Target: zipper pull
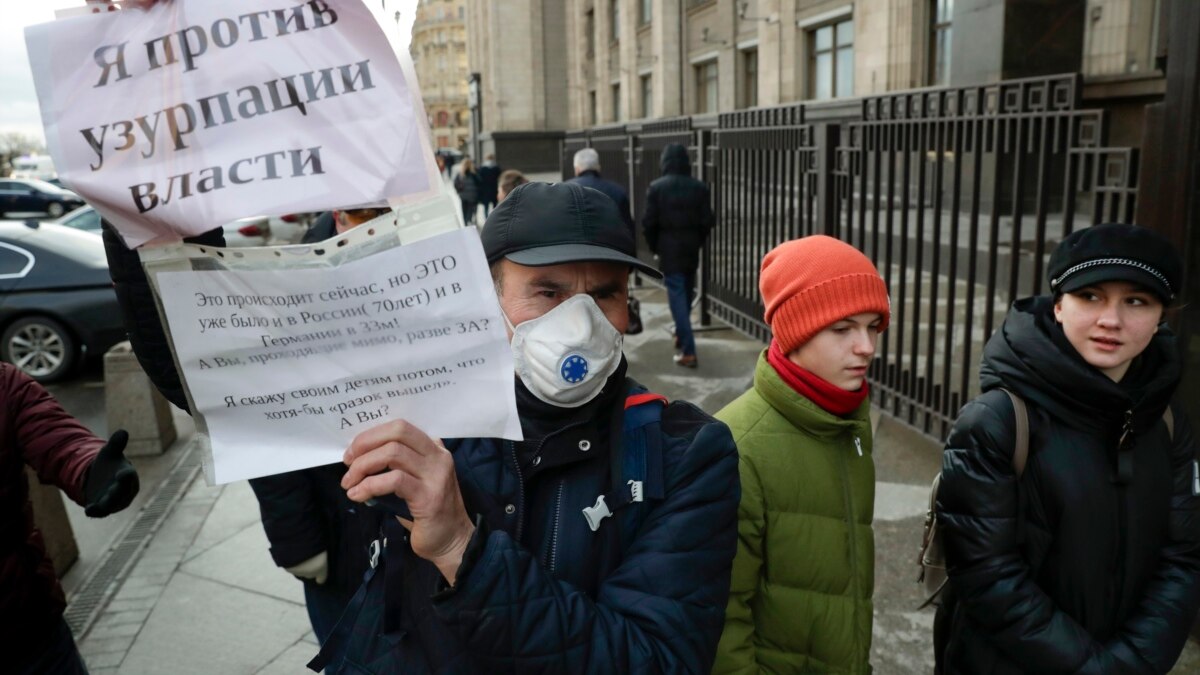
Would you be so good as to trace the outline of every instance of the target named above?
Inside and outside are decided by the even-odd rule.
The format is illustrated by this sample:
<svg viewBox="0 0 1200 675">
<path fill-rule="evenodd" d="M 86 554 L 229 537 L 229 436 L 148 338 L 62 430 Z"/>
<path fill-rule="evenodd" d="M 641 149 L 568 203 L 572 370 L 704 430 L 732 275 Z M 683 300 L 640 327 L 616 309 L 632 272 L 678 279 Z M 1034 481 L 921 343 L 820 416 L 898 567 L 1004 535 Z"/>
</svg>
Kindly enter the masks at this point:
<svg viewBox="0 0 1200 675">
<path fill-rule="evenodd" d="M 854 442 L 858 456 L 861 457 L 863 456 L 863 451 L 861 443 L 860 437 L 856 436 L 854 438 Z"/>
<path fill-rule="evenodd" d="M 1192 492 L 1193 496 L 1200 496 L 1200 463 L 1193 459 L 1193 471 Z"/>
</svg>

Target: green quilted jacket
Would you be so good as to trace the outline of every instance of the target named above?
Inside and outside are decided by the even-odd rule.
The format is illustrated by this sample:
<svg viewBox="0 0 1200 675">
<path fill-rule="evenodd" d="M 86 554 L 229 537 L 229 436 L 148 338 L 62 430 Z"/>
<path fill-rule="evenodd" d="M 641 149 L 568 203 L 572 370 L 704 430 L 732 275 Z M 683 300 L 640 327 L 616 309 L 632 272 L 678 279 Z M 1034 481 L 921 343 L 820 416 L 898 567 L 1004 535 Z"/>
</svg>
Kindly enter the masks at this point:
<svg viewBox="0 0 1200 675">
<path fill-rule="evenodd" d="M 752 388 L 715 415 L 729 426 L 739 449 L 742 495 L 739 510 L 739 545 L 733 568 L 731 594 L 714 673 L 869 673 L 874 567 L 873 515 L 875 483 L 868 401 L 845 419 L 828 413 L 790 388 L 767 362 L 764 353 L 758 361 Z"/>
</svg>

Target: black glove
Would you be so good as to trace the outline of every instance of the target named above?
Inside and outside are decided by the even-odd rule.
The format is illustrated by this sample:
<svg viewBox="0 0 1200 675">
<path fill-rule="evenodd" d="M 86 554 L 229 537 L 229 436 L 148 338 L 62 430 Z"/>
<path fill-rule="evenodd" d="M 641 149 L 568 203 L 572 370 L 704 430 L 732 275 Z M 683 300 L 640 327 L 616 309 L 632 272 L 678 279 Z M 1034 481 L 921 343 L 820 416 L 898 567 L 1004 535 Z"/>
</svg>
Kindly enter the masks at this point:
<svg viewBox="0 0 1200 675">
<path fill-rule="evenodd" d="M 88 517 L 104 517 L 128 507 L 139 491 L 139 480 L 135 468 L 123 455 L 129 437 L 125 430 L 117 430 L 98 454 L 88 470 L 84 488 L 86 503 L 85 512 Z"/>
</svg>

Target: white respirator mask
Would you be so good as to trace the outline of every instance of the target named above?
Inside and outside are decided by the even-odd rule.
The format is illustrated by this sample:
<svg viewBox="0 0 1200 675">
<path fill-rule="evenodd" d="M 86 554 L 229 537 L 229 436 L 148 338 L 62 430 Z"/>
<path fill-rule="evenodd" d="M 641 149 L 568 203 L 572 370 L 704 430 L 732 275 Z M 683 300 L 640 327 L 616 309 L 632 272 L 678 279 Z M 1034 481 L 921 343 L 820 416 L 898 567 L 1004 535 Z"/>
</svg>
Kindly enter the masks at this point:
<svg viewBox="0 0 1200 675">
<path fill-rule="evenodd" d="M 582 293 L 571 297 L 543 315 L 514 326 L 504 314 L 504 320 L 513 334 L 510 344 L 516 372 L 529 391 L 540 400 L 558 407 L 575 408 L 586 404 L 598 395 L 609 377 L 619 367 L 623 336 L 611 323 L 590 295 Z"/>
</svg>

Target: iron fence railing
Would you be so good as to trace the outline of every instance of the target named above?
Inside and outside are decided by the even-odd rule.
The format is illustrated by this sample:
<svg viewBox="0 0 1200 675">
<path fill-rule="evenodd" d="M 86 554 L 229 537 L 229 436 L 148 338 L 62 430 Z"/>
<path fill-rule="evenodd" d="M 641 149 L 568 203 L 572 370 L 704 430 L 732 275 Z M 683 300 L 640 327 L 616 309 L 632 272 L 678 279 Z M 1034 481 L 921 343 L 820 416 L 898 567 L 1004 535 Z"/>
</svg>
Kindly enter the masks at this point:
<svg viewBox="0 0 1200 675">
<path fill-rule="evenodd" d="M 821 104 L 797 104 L 699 117 L 648 121 L 569 132 L 563 142 L 564 175 L 570 176 L 571 155 L 584 146 L 600 152 L 604 176 L 628 187 L 636 218 L 640 221 L 646 188 L 658 174 L 658 155 L 668 142 L 688 145 L 697 176 L 710 184 L 718 223 L 705 250 L 701 274 L 702 323 L 712 314 L 764 342 L 770 337 L 757 287 L 760 259 L 770 248 L 789 239 L 820 233 L 841 238 L 868 254 L 883 276 L 891 293 L 893 318 L 870 372 L 874 400 L 895 416 L 938 438 L 944 436 L 958 408 L 978 392 L 976 372 L 983 345 L 1015 298 L 1044 291 L 1044 266 L 1052 246 L 1072 230 L 1101 222 L 1132 222 L 1136 196 L 1137 150 L 1105 146 L 1105 112 L 1081 108 L 1081 79 L 1073 74 L 965 87 L 924 89 Z M 642 240 L 638 254 L 650 259 Z"/>
</svg>

